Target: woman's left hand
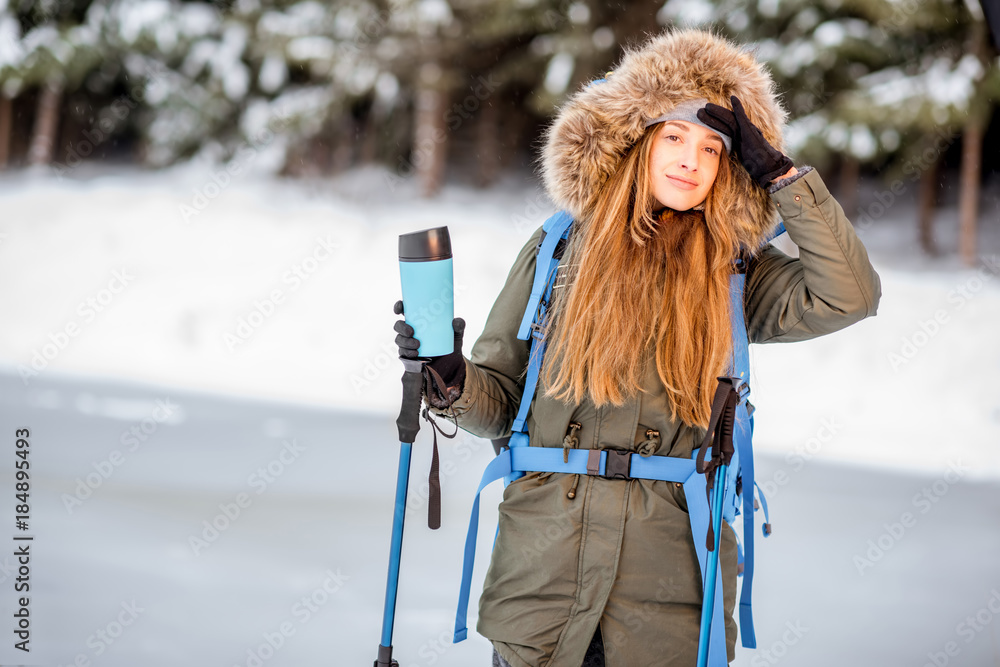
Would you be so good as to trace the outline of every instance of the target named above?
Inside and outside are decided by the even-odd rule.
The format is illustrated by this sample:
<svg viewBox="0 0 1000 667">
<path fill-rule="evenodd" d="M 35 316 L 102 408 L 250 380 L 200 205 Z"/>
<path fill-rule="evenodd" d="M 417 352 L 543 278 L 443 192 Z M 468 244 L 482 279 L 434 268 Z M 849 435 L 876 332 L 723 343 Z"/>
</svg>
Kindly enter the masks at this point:
<svg viewBox="0 0 1000 667">
<path fill-rule="evenodd" d="M 705 107 L 697 111 L 698 118 L 707 125 L 730 136 L 732 140 L 733 151 L 753 180 L 764 189 L 774 180 L 786 174 L 794 169 L 792 160 L 769 144 L 758 127 L 749 120 L 739 99 L 731 95 L 732 111 L 714 103 L 707 103 Z"/>
</svg>

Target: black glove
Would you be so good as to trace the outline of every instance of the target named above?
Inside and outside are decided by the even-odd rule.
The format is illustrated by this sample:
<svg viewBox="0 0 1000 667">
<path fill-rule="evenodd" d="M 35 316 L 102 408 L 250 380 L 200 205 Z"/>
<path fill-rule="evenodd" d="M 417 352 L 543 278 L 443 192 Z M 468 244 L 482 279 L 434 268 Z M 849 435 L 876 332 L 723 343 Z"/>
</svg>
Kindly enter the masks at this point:
<svg viewBox="0 0 1000 667">
<path fill-rule="evenodd" d="M 764 137 L 760 129 L 749 120 L 739 99 L 731 95 L 732 111 L 712 103 L 707 103 L 704 108 L 697 110 L 697 116 L 703 123 L 732 137 L 733 151 L 751 177 L 759 186 L 766 188 L 775 179 L 789 171 L 793 166 L 792 160 L 770 145 Z"/>
<path fill-rule="evenodd" d="M 465 326 L 465 321 L 461 318 L 453 318 L 454 340 L 454 351 L 446 355 L 429 358 L 423 367 L 423 392 L 430 406 L 440 409 L 447 409 L 461 395 L 466 375 L 466 368 L 462 348 Z M 397 334 L 395 341 L 399 349 L 399 358 L 416 359 L 420 342 L 413 337 L 414 329 L 403 320 L 396 321 L 394 328 Z M 403 314 L 403 303 L 400 299 L 394 305 L 394 314 Z"/>
</svg>

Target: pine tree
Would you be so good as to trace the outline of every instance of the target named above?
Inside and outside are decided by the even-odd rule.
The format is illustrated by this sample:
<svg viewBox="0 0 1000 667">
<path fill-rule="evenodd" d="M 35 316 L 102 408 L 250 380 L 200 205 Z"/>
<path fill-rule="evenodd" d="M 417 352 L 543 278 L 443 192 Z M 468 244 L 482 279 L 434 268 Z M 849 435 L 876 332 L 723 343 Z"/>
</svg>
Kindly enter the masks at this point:
<svg viewBox="0 0 1000 667">
<path fill-rule="evenodd" d="M 876 128 L 861 120 L 845 120 L 836 113 L 838 96 L 853 89 L 858 78 L 883 67 L 892 61 L 893 46 L 885 35 L 876 28 L 870 3 L 854 1 L 756 0 L 745 2 L 721 0 L 711 13 L 684 8 L 692 3 L 678 3 L 674 0 L 665 6 L 665 12 L 681 17 L 688 16 L 702 24 L 708 21 L 740 42 L 750 44 L 758 57 L 769 66 L 790 117 L 786 134 L 787 150 L 798 161 L 824 168 L 840 163 L 839 200 L 850 216 L 856 208 L 859 168 L 862 163 L 877 163 L 887 143 L 894 150 L 892 135 L 880 136 Z"/>
<path fill-rule="evenodd" d="M 0 107 L 0 164 L 6 164 L 9 157 L 12 100 L 27 90 L 39 90 L 28 156 L 29 164 L 43 167 L 51 163 L 55 154 L 61 119 L 61 110 L 65 93 L 75 91 L 89 72 L 100 64 L 101 56 L 98 36 L 91 26 L 82 21 L 88 5 L 65 0 L 50 0 L 38 3 L 21 2 L 14 5 L 0 4 L 0 39 L 3 43 L 0 59 L 0 81 L 2 85 L 2 101 Z"/>
<path fill-rule="evenodd" d="M 980 7 L 972 0 L 929 0 L 925 2 L 902 5 L 886 2 L 879 5 L 881 12 L 876 25 L 893 41 L 896 56 L 891 64 L 858 80 L 856 89 L 839 99 L 837 113 L 842 117 L 868 123 L 900 138 L 888 174 L 894 184 L 919 181 L 922 189 L 936 191 L 935 176 L 944 153 L 955 140 L 962 136 L 962 156 L 960 174 L 960 250 L 963 261 L 971 265 L 975 260 L 975 229 L 984 132 L 994 104 L 1000 97 L 1000 70 L 997 66 L 996 49 L 989 44 L 986 24 Z M 936 250 L 931 224 L 935 195 L 926 192 L 921 195 L 918 217 L 918 237 L 927 252 L 933 254 Z"/>
<path fill-rule="evenodd" d="M 945 147 L 964 131 L 963 181 L 963 255 L 969 262 L 974 255 L 974 205 L 978 198 L 978 169 L 983 132 L 1000 84 L 994 49 L 985 42 L 985 25 L 977 0 L 928 0 L 916 3 L 893 0 L 754 0 L 747 3 L 736 0 L 722 0 L 710 5 L 690 0 L 669 0 L 663 12 L 678 20 L 718 27 L 756 48 L 757 56 L 770 65 L 791 118 L 786 135 L 790 152 L 803 161 L 822 166 L 840 161 L 839 198 L 850 214 L 855 207 L 859 167 L 863 165 L 882 170 L 896 198 L 908 187 L 906 181 L 920 181 L 919 239 L 928 252 L 935 251 L 930 223 L 939 162 Z M 881 202 L 861 213 L 859 222 L 865 227 L 887 213 Z"/>
</svg>

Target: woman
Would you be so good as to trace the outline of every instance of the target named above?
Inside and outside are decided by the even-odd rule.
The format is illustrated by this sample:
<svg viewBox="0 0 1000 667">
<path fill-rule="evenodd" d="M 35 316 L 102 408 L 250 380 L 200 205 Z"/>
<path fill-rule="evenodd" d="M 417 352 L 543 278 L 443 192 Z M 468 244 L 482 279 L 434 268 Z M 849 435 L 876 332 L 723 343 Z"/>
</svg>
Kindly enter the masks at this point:
<svg viewBox="0 0 1000 667">
<path fill-rule="evenodd" d="M 547 132 L 541 170 L 549 195 L 576 220 L 561 264 L 568 268 L 555 289 L 544 363 L 528 421 L 531 447 L 624 448 L 641 454 L 689 458 L 706 433 L 713 392 L 730 359 L 729 277 L 738 256 L 748 260 L 744 306 L 749 338 L 754 343 L 798 341 L 830 333 L 876 313 L 881 284 L 850 224 L 814 169 L 796 169 L 782 151 L 783 112 L 764 66 L 732 43 L 704 31 L 667 31 L 626 54 L 613 73 L 572 96 Z M 594 476 L 530 472 L 507 486 L 500 508 L 499 530 L 479 607 L 478 631 L 494 643 L 494 664 L 514 667 L 600 665 L 695 665 L 702 590 L 682 485 L 642 479 L 618 480 Z M 462 429 L 491 440 L 509 435 L 524 385 L 529 346 L 516 335 L 531 290 L 539 228 L 520 252 L 469 359 L 460 353 L 464 321 L 456 318 L 456 352 L 428 363 L 441 382 L 425 382 L 426 400 L 439 414 L 446 408 Z M 721 547 L 728 659 L 735 653 L 736 540 L 731 528 L 725 527 Z M 781 217 L 801 253 L 794 260 L 765 242 Z M 416 355 L 412 329 L 401 320 L 396 326 L 401 357 Z"/>
</svg>

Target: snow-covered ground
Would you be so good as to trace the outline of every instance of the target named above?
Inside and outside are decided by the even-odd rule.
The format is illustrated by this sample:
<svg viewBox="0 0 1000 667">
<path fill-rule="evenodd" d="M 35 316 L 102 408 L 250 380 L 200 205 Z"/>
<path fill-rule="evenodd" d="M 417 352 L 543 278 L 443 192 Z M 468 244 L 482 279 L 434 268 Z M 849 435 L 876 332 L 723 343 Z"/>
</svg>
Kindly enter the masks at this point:
<svg viewBox="0 0 1000 667">
<path fill-rule="evenodd" d="M 372 664 L 379 639 L 397 455 L 394 421 L 389 416 L 212 395 L 148 385 L 49 375 L 25 393 L 18 377 L 0 374 L 0 434 L 29 425 L 33 452 L 31 596 L 33 661 L 15 654 L 6 637 L 0 645 L 0 664 L 134 666 L 310 667 Z M 738 650 L 737 667 L 775 665 L 913 667 L 954 645 L 949 666 L 982 667 L 995 662 L 999 640 L 1000 536 L 994 525 L 1000 510 L 1000 483 L 974 482 L 962 471 L 932 476 L 901 475 L 816 461 L 793 471 L 779 456 L 757 456 L 760 478 L 774 480 L 783 470 L 789 480 L 770 496 L 774 535 L 758 544 L 754 602 L 759 651 Z M 426 528 L 426 477 L 430 455 L 430 432 L 423 428 L 414 450 L 394 640 L 395 656 L 403 667 L 472 667 L 489 664 L 490 644 L 475 632 L 460 645 L 451 643 L 465 529 L 477 478 L 493 454 L 489 444 L 463 433 L 441 449 L 443 500 L 441 530 Z M 490 551 L 501 484 L 485 490 L 470 618 L 472 629 Z M 0 615 L 14 614 L 15 558 L 5 545 L 0 555 Z M 13 498 L 0 496 L 0 517 L 11 517 Z M 11 460 L 0 458 L 0 477 L 9 480 Z M 127 441 L 137 427 L 143 440 Z"/>
<path fill-rule="evenodd" d="M 455 248 L 456 313 L 468 320 L 467 352 L 482 326 L 517 251 L 552 209 L 529 177 L 511 177 L 487 192 L 452 185 L 436 200 L 420 199 L 412 183 L 394 181 L 379 170 L 360 171 L 323 184 L 238 175 L 223 187 L 195 165 L 157 173 L 81 167 L 64 181 L 18 173 L 0 178 L 0 313 L 0 434 L 28 426 L 35 432 L 38 638 L 45 664 L 70 664 L 79 654 L 96 665 L 248 665 L 286 621 L 294 634 L 261 665 L 368 664 L 378 640 L 397 446 L 393 443 L 401 371 L 392 343 L 393 303 L 399 296 L 397 234 L 447 224 Z M 752 348 L 760 481 L 768 493 L 776 534 L 760 546 L 755 602 L 761 652 L 740 651 L 737 664 L 986 666 L 1000 657 L 999 587 L 1000 393 L 992 382 L 1000 368 L 1000 271 L 996 196 L 985 197 L 981 271 L 920 257 L 913 240 L 912 203 L 898 202 L 859 226 L 883 282 L 879 316 L 819 341 Z M 478 475 L 490 456 L 490 444 L 466 435 L 442 445 L 443 529 L 428 532 L 421 480 L 427 474 L 430 434 L 423 428 L 415 450 L 396 639 L 401 665 L 487 665 L 489 644 L 473 632 L 463 645 L 448 644 L 465 520 Z M 190 540 L 244 491 L 252 501 L 233 524 L 197 555 Z M 481 590 L 499 488 L 487 489 L 474 594 Z M 253 473 L 274 461 L 291 439 L 305 448 L 267 485 Z M 142 610 L 115 643 L 94 638 L 110 628 L 134 598 Z M 65 505 L 88 475 L 115 466 L 80 507 Z M 0 612 L 11 613 L 9 563 L 0 557 Z M 954 211 L 943 210 L 938 229 L 942 245 L 954 247 Z M 325 600 L 308 618 L 295 604 L 305 596 Z M 132 448 L 127 433 L 144 423 L 154 430 Z M 0 663 L 32 662 L 10 654 L 8 637 L 0 645 Z M 169 399 L 181 407 L 164 416 L 156 401 Z M 4 456 L 0 475 L 10 480 L 12 457 Z M 115 447 L 124 451 L 122 464 L 107 463 Z M 13 500 L 3 497 L 0 512 L 10 518 Z M 861 200 L 870 209 L 873 184 Z"/>
</svg>

